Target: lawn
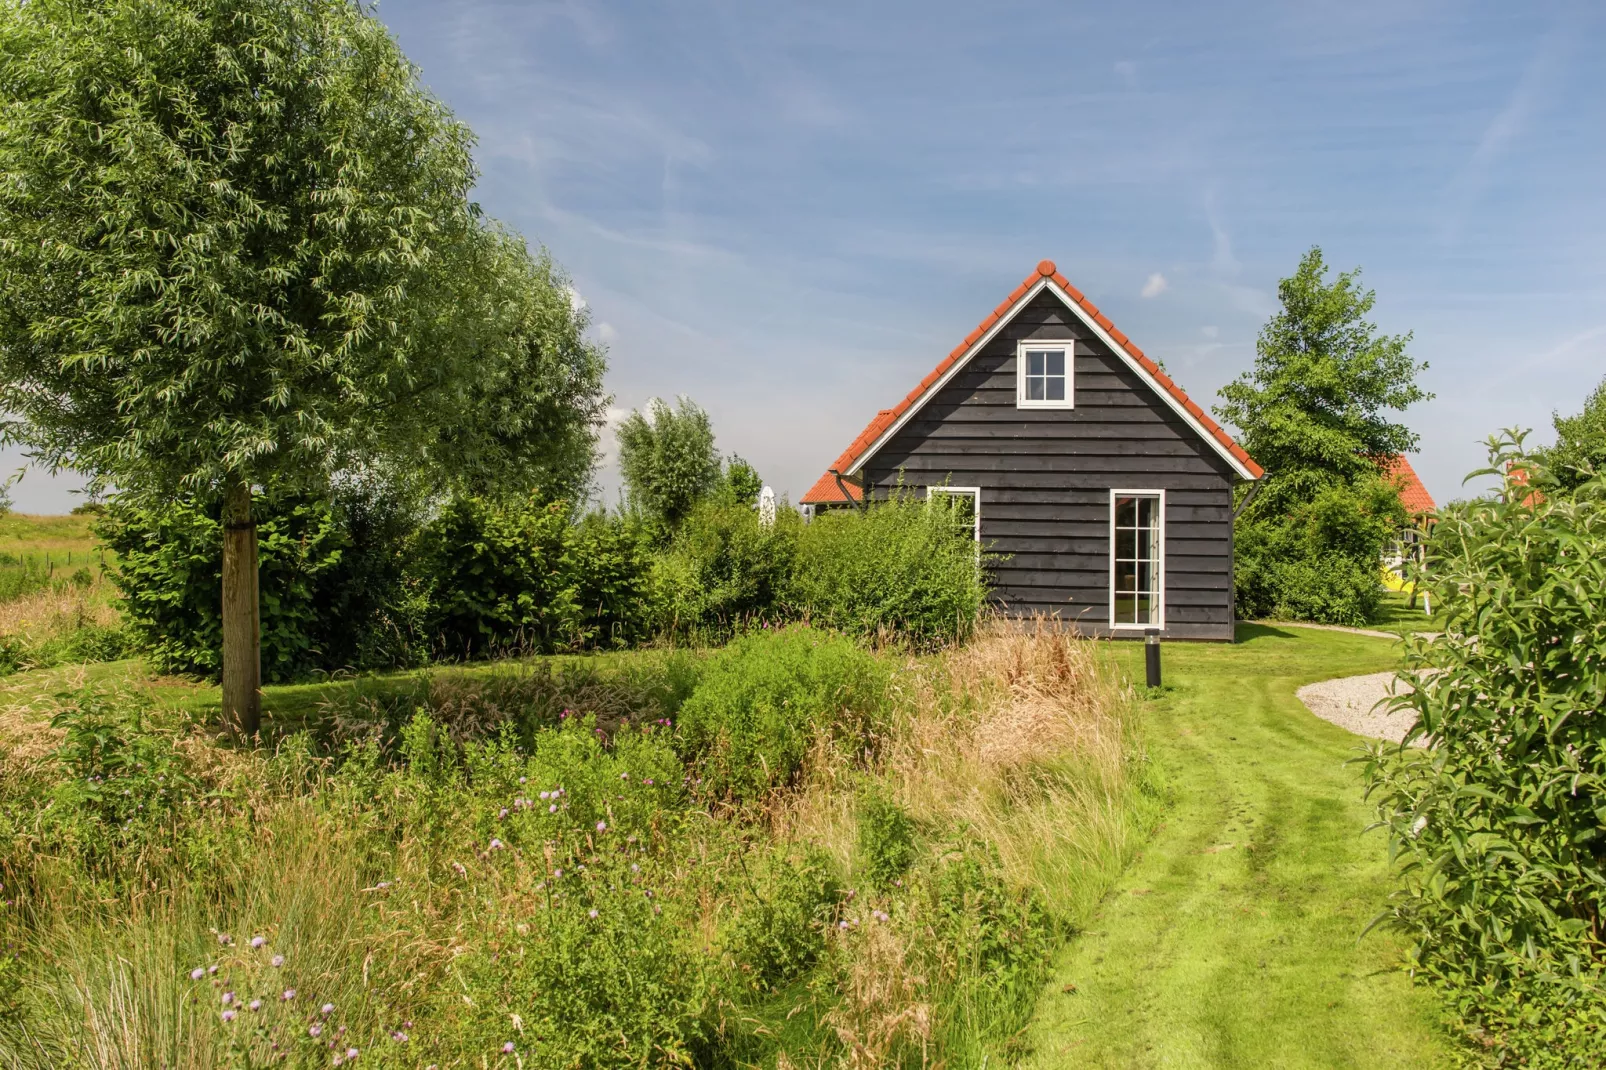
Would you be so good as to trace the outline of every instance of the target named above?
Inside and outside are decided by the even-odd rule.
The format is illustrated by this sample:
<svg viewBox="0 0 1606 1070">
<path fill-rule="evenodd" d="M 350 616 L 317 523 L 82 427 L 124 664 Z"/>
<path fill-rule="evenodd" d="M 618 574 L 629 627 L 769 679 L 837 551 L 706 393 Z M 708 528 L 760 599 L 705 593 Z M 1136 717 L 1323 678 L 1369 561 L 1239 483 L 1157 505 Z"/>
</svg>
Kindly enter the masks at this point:
<svg viewBox="0 0 1606 1070">
<path fill-rule="evenodd" d="M 1388 590 L 1383 599 L 1378 618 L 1368 625 L 1369 628 L 1403 635 L 1415 632 L 1435 632 L 1442 631 L 1443 614 L 1436 609 L 1432 615 L 1425 612 L 1423 599 L 1419 596 L 1416 608 L 1409 608 L 1407 595 Z"/>
<path fill-rule="evenodd" d="M 1149 753 L 1173 795 L 1166 821 L 1089 925 L 1065 950 L 1041 1001 L 1030 1036 L 1033 1067 L 1421 1067 L 1444 1063 L 1448 1048 L 1430 994 L 1413 988 L 1399 968 L 1403 948 L 1386 933 L 1360 934 L 1381 909 L 1390 886 L 1382 836 L 1362 832 L 1371 817 L 1361 796 L 1356 737 L 1309 714 L 1293 695 L 1297 686 L 1321 679 L 1388 669 L 1398 655 L 1388 641 L 1340 632 L 1244 625 L 1239 645 L 1171 645 L 1165 648 L 1167 689 L 1146 703 Z M 1117 648 L 1128 672 L 1141 673 L 1141 646 Z"/>
</svg>

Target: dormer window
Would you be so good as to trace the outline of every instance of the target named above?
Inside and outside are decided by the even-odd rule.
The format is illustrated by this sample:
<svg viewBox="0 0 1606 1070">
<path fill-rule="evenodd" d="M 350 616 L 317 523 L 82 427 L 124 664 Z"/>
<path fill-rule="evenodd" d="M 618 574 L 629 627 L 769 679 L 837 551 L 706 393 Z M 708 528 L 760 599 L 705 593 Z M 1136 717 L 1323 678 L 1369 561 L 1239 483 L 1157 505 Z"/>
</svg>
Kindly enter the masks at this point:
<svg viewBox="0 0 1606 1070">
<path fill-rule="evenodd" d="M 1023 341 L 1018 344 L 1017 356 L 1018 382 L 1017 408 L 1073 408 L 1073 385 L 1074 341 L 1059 341 Z"/>
</svg>

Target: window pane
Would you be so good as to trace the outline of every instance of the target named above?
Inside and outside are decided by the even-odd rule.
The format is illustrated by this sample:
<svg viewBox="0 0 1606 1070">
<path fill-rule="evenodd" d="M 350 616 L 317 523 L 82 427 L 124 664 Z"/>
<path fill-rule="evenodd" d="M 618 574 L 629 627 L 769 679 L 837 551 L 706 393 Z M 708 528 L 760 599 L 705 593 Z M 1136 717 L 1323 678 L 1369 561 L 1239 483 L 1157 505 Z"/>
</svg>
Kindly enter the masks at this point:
<svg viewBox="0 0 1606 1070">
<path fill-rule="evenodd" d="M 1046 378 L 1046 395 L 1048 400 L 1065 401 L 1065 379 L 1061 377 L 1052 377 Z"/>
<path fill-rule="evenodd" d="M 1136 527 L 1136 513 L 1134 499 L 1130 497 L 1118 497 L 1115 504 L 1115 522 L 1118 527 Z"/>
<path fill-rule="evenodd" d="M 1157 622 L 1154 599 L 1150 593 L 1141 593 L 1133 601 L 1133 607 L 1131 623 L 1144 624 L 1152 624 Z"/>
<path fill-rule="evenodd" d="M 1043 354 L 1046 360 L 1045 373 L 1050 376 L 1064 377 L 1065 373 L 1065 352 L 1061 350 L 1051 350 Z"/>
<path fill-rule="evenodd" d="M 1145 497 L 1138 500 L 1138 526 L 1145 527 L 1152 527 L 1156 524 L 1158 505 L 1158 500 L 1151 497 Z"/>
<path fill-rule="evenodd" d="M 1029 377 L 1027 381 L 1027 396 L 1029 400 L 1045 400 L 1045 382 L 1043 378 L 1039 377 L 1034 378 Z"/>
<path fill-rule="evenodd" d="M 1115 535 L 1115 556 L 1118 561 L 1129 561 L 1135 558 L 1138 540 L 1136 532 L 1130 529 L 1117 528 Z"/>
<path fill-rule="evenodd" d="M 1028 376 L 1042 377 L 1045 373 L 1045 354 L 1041 352 L 1027 352 L 1028 366 L 1027 372 Z"/>
</svg>

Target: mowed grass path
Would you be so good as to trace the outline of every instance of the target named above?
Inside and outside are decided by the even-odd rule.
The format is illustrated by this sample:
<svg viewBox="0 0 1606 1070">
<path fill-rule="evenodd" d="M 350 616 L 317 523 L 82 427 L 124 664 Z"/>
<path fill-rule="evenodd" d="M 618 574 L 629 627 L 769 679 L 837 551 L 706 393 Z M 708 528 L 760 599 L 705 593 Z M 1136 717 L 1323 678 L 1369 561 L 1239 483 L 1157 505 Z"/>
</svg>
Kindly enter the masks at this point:
<svg viewBox="0 0 1606 1070">
<path fill-rule="evenodd" d="M 1389 886 L 1385 840 L 1379 832 L 1362 834 L 1371 817 L 1362 797 L 1356 737 L 1311 715 L 1295 697 L 1296 687 L 1321 679 L 1381 671 L 1397 665 L 1398 654 L 1390 641 L 1343 633 L 1245 625 L 1237 645 L 1168 644 L 1164 650 L 1167 692 L 1144 702 L 1149 753 L 1172 799 L 1164 823 L 1091 922 L 1064 951 L 1030 1030 L 1030 1067 L 1424 1067 L 1444 1064 L 1447 1049 L 1430 992 L 1412 986 L 1400 970 L 1401 944 L 1382 930 L 1360 935 L 1384 905 Z M 1122 643 L 1115 654 L 1129 674 L 1142 681 L 1142 646 Z"/>
</svg>

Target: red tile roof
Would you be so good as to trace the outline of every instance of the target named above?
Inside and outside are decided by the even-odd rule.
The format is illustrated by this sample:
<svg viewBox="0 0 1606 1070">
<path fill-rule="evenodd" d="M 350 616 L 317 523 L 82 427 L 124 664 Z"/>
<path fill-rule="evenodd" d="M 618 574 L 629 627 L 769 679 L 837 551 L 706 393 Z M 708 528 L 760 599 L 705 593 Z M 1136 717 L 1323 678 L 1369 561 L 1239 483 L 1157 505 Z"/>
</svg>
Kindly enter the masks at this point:
<svg viewBox="0 0 1606 1070">
<path fill-rule="evenodd" d="M 1436 504 L 1404 455 L 1392 455 L 1381 460 L 1379 466 L 1385 476 L 1395 481 L 1400 488 L 1401 501 L 1412 516 L 1436 511 Z"/>
<path fill-rule="evenodd" d="M 1176 401 L 1224 449 L 1258 480 L 1265 471 L 1203 410 L 1143 352 L 1058 271 L 1053 261 L 1045 260 L 973 330 L 894 408 L 881 410 L 800 501 L 803 505 L 847 502 L 837 485 L 833 470 L 845 476 L 861 458 L 862 454 L 901 416 L 920 401 L 938 380 L 1000 321 L 1007 318 L 1041 280 L 1046 279 L 1058 286 Z M 856 501 L 860 490 L 850 484 L 850 493 Z"/>
</svg>

